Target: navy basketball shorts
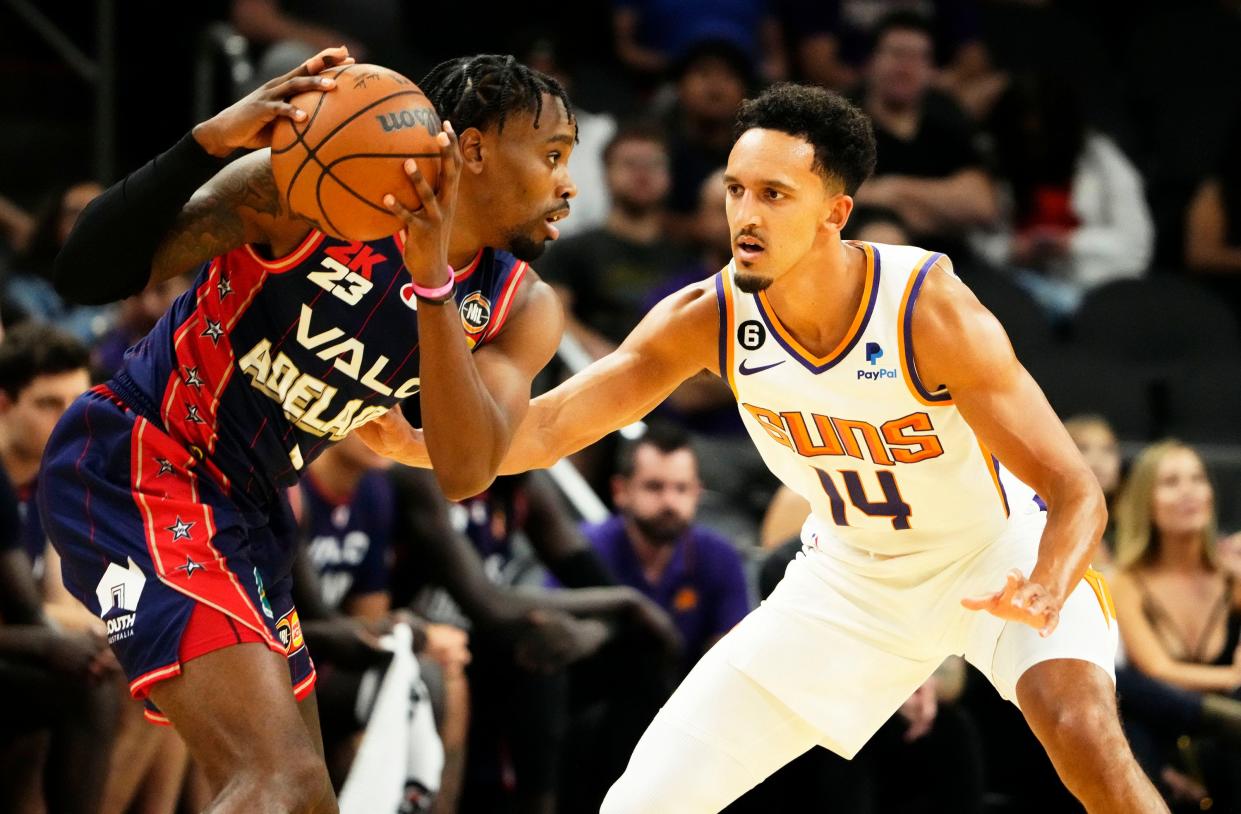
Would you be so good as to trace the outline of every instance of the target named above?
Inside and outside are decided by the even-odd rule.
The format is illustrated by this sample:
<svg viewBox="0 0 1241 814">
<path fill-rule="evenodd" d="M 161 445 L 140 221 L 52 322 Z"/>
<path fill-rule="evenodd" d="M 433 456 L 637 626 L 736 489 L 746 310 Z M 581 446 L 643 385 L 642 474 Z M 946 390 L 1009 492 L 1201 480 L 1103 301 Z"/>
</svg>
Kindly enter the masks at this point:
<svg viewBox="0 0 1241 814">
<path fill-rule="evenodd" d="M 187 661 L 237 643 L 258 642 L 287 657 L 293 695 L 299 701 L 313 690 L 316 675 L 290 594 L 290 566 L 296 545 L 296 527 L 282 503 L 269 512 L 242 511 L 206 469 L 208 465 L 148 419 L 138 415 L 101 384 L 78 399 L 59 422 L 46 447 L 38 488 L 38 506 L 49 538 L 62 559 L 62 575 L 68 591 L 106 622 L 109 643 L 128 677 L 131 695 L 146 702 L 149 721 L 168 723 L 147 696 L 154 683 L 178 676 Z"/>
</svg>

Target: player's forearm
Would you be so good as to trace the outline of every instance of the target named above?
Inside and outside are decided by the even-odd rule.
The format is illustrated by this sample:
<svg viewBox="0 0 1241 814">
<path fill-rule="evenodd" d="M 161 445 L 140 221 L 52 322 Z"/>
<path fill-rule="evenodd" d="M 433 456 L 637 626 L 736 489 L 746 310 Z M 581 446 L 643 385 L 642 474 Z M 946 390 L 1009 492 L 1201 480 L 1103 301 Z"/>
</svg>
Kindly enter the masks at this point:
<svg viewBox="0 0 1241 814">
<path fill-rule="evenodd" d="M 420 397 L 424 438 L 436 478 L 449 500 L 463 500 L 482 492 L 495 477 L 508 446 L 507 432 L 501 412 L 484 383 L 466 345 L 455 305 L 451 302 L 445 305 L 419 304 Z"/>
<path fill-rule="evenodd" d="M 85 208 L 53 264 L 53 281 L 58 293 L 71 302 L 100 304 L 119 300 L 141 291 L 149 279 L 157 249 L 191 195 L 214 176 L 227 162 L 208 154 L 192 135 L 186 134 L 176 145 L 105 191 Z"/>
<path fill-rule="evenodd" d="M 1093 477 L 1087 472 L 1085 477 L 1065 478 L 1045 496 L 1048 507 L 1047 524 L 1041 540 L 1037 562 L 1028 579 L 1045 587 L 1060 608 L 1084 575 L 1089 566 L 1105 527 L 1107 514 L 1105 500 Z"/>
<path fill-rule="evenodd" d="M 623 347 L 599 360 L 557 387 L 532 401 L 501 464 L 500 474 L 514 474 L 532 469 L 549 467 L 561 459 L 585 448 L 610 433 L 641 419 L 662 402 L 687 376 L 683 370 L 662 371 L 657 360 Z"/>
</svg>

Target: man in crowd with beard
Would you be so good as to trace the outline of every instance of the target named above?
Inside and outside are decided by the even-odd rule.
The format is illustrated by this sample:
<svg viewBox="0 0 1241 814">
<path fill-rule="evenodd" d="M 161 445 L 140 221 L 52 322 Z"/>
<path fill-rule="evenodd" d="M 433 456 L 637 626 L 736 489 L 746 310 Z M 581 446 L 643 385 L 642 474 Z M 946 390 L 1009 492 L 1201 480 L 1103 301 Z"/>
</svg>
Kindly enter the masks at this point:
<svg viewBox="0 0 1241 814">
<path fill-rule="evenodd" d="M 554 287 L 564 303 L 568 319 L 566 330 L 596 358 L 607 354 L 617 346 L 649 310 L 651 292 L 664 286 L 693 259 L 689 249 L 671 245 L 664 227 L 664 208 L 671 184 L 669 156 L 665 133 L 649 123 L 635 123 L 622 126 L 602 152 L 611 206 L 605 223 L 551 245 L 539 266 L 541 276 Z"/>
<path fill-rule="evenodd" d="M 688 671 L 703 653 L 747 614 L 750 607 L 740 556 L 734 546 L 721 536 L 693 523 L 702 491 L 696 457 L 684 432 L 670 425 L 652 424 L 646 433 L 625 451 L 613 483 L 613 500 L 619 514 L 582 530 L 619 583 L 634 587 L 665 609 L 672 617 L 684 639 L 682 674 Z"/>
</svg>

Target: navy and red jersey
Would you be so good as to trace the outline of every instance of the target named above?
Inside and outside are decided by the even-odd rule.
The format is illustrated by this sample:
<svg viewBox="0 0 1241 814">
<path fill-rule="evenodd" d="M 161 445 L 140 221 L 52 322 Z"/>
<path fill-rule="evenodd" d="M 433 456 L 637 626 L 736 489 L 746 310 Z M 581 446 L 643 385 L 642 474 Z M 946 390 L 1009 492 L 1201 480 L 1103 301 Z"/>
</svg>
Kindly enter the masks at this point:
<svg viewBox="0 0 1241 814">
<path fill-rule="evenodd" d="M 365 243 L 338 240 L 314 230 L 289 256 L 267 261 L 246 244 L 203 265 L 192 288 L 179 297 L 151 333 L 127 352 L 124 365 L 108 386 L 124 402 L 159 425 L 203 461 L 206 470 L 234 500 L 246 498 L 261 506 L 272 501 L 279 488 L 294 485 L 305 466 L 330 444 L 419 391 L 418 333 L 411 279 L 402 262 L 403 235 Z M 499 334 L 528 266 L 502 250 L 484 249 L 457 276 L 456 300 L 470 348 L 480 347 Z"/>
<path fill-rule="evenodd" d="M 389 556 L 394 507 L 393 488 L 385 471 L 375 469 L 364 476 L 348 499 L 342 502 L 328 497 L 309 472 L 301 481 L 302 525 L 307 542 L 307 553 L 319 577 L 322 599 L 329 608 L 338 609 L 349 597 L 387 591 L 389 587 Z"/>
</svg>

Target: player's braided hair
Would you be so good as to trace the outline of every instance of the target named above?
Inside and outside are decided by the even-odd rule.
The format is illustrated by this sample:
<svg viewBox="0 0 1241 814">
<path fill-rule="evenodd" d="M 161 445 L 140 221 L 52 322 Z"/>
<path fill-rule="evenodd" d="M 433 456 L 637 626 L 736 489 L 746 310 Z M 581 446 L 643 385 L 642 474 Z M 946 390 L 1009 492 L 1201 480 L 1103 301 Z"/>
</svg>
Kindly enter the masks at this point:
<svg viewBox="0 0 1241 814">
<path fill-rule="evenodd" d="M 437 65 L 418 84 L 442 117 L 452 122 L 458 134 L 471 127 L 483 129 L 494 124 L 501 131 L 509 114 L 521 110 L 534 111 L 534 126 L 538 128 L 543 106 L 543 95 L 547 94 L 562 101 L 572 123 L 573 115 L 567 93 L 558 81 L 517 61 L 512 55 L 486 55 L 450 59 Z"/>
</svg>

